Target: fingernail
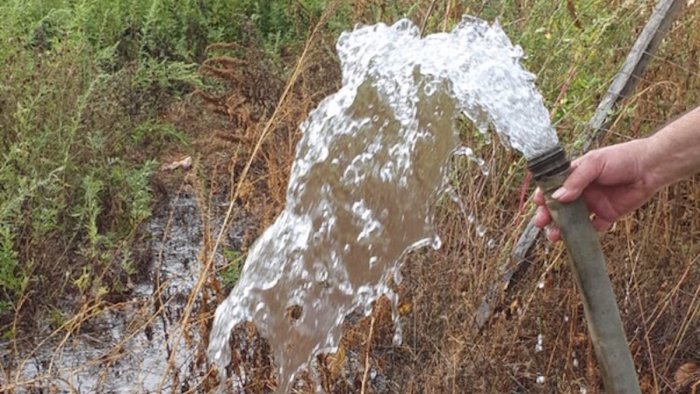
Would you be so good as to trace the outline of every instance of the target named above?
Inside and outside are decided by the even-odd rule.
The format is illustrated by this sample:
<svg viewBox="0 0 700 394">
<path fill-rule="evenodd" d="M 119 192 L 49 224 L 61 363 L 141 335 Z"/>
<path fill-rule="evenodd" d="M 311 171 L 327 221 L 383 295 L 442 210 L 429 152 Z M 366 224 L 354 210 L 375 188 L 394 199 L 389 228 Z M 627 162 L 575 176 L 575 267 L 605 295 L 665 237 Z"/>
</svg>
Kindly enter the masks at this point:
<svg viewBox="0 0 700 394">
<path fill-rule="evenodd" d="M 562 197 L 567 192 L 566 188 L 562 187 L 560 187 L 553 193 L 552 193 L 551 197 L 554 199 L 558 199 Z"/>
</svg>

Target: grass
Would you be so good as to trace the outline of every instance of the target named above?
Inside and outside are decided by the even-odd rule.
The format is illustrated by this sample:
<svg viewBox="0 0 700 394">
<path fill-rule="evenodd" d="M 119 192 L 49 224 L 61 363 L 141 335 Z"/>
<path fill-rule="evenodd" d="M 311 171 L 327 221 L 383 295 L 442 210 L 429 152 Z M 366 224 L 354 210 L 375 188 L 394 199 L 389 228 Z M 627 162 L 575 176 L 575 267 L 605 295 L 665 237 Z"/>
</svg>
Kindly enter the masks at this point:
<svg viewBox="0 0 700 394">
<path fill-rule="evenodd" d="M 7 322 L 22 316 L 22 309 L 50 308 L 59 299 L 75 291 L 90 297 L 98 294 L 118 292 L 132 270 L 123 268 L 139 264 L 129 260 L 127 251 L 140 239 L 139 226 L 150 216 L 153 203 L 150 180 L 164 151 L 186 148 L 190 136 L 159 116 L 163 110 L 189 93 L 204 86 L 198 68 L 209 42 L 236 40 L 263 47 L 266 55 L 279 61 L 281 50 L 300 40 L 302 20 L 290 18 L 281 2 L 239 1 L 176 2 L 167 0 L 106 2 L 97 0 L 78 3 L 58 0 L 40 2 L 9 1 L 0 6 L 4 21 L 0 30 L 0 66 L 3 70 L 0 82 L 0 128 L 2 132 L 0 172 L 0 224 L 2 228 L 0 263 L 0 332 L 12 336 Z M 59 284 L 41 298 L 45 305 L 34 302 L 36 291 L 49 283 Z M 319 9 L 319 2 L 298 2 L 310 19 Z M 285 72 L 280 64 L 278 73 Z"/>
<path fill-rule="evenodd" d="M 521 392 L 578 392 L 582 386 L 592 393 L 602 389 L 582 315 L 581 305 L 573 285 L 561 245 L 538 244 L 529 256 L 533 267 L 513 288 L 503 294 L 500 310 L 483 332 L 474 329 L 473 317 L 488 287 L 498 279 L 497 268 L 506 260 L 527 215 L 518 212 L 517 199 L 524 164 L 500 147 L 488 147 L 480 152 L 490 166 L 492 177 L 480 178 L 478 168 L 466 167 L 453 176 L 469 212 L 476 213 L 478 222 L 487 227 L 486 237 L 479 237 L 476 227 L 463 218 L 460 209 L 447 202 L 442 210 L 441 229 L 445 243 L 442 251 L 423 253 L 410 257 L 403 270 L 408 283 L 401 285 L 403 299 L 412 304 L 413 313 L 404 319 L 406 333 L 403 351 L 391 351 L 390 368 L 399 375 L 406 392 L 464 392 Z M 644 392 L 683 392 L 673 373 L 684 363 L 697 361 L 698 319 L 697 285 L 689 278 L 698 276 L 696 240 L 697 220 L 679 222 L 676 209 L 680 204 L 687 218 L 691 217 L 688 193 L 695 196 L 697 185 L 692 180 L 671 188 L 637 213 L 619 224 L 603 240 Z M 577 146 L 587 121 L 650 11 L 651 4 L 577 2 L 576 16 L 582 28 L 577 27 L 565 3 L 528 2 L 528 8 L 507 7 L 483 11 L 500 16 L 504 26 L 529 55 L 525 64 L 538 73 L 538 85 L 551 109 L 561 139 L 569 149 Z M 697 103 L 698 74 L 686 65 L 694 63 L 693 32 L 687 28 L 698 20 L 698 6 L 685 10 L 651 65 L 635 95 L 625 99 L 601 145 L 641 137 Z M 544 352 L 536 351 L 537 336 L 544 336 Z M 504 248 L 488 249 L 491 238 Z M 537 384 L 537 376 L 545 377 L 544 384 Z M 515 228 L 519 230 L 502 232 L 501 228 Z"/>
<path fill-rule="evenodd" d="M 332 47 L 338 32 L 358 23 L 390 22 L 408 16 L 427 33 L 450 29 L 465 12 L 500 21 L 510 38 L 526 50 L 525 66 L 534 72 L 563 144 L 570 150 L 581 144 L 586 124 L 650 13 L 654 2 L 517 0 L 497 2 L 470 2 L 415 0 L 342 2 L 311 39 L 311 30 L 323 13 L 326 1 L 98 1 L 73 2 L 56 0 L 39 2 L 9 1 L 0 6 L 0 131 L 0 331 L 16 344 L 36 334 L 41 321 L 49 321 L 55 330 L 42 340 L 60 337 L 62 346 L 102 313 L 127 307 L 130 282 L 138 280 L 152 262 L 139 258 L 139 249 L 150 241 L 144 223 L 167 204 L 156 204 L 160 196 L 194 188 L 202 218 L 227 214 L 215 205 L 221 193 L 237 204 L 227 223 L 255 217 L 240 246 L 221 245 L 216 230 L 204 228 L 200 263 L 207 263 L 218 247 L 231 264 L 216 275 L 204 275 L 188 301 L 184 324 L 197 327 L 205 338 L 215 302 L 236 282 L 247 247 L 284 206 L 287 179 L 300 123 L 319 100 L 339 87 L 339 73 Z M 491 174 L 485 177 L 473 162 L 456 158 L 450 180 L 474 222 L 449 198 L 440 203 L 438 220 L 443 249 L 412 252 L 402 267 L 405 280 L 398 286 L 404 344 L 392 345 L 393 327 L 386 299 L 377 303 L 373 316 L 349 323 L 339 353 L 320 357 L 322 385 L 328 392 L 581 392 L 599 392 L 602 387 L 563 247 L 539 242 L 530 253 L 531 268 L 501 296 L 498 312 L 481 332 L 474 328 L 474 314 L 533 209 L 532 204 L 519 205 L 518 197 L 525 169 L 523 160 L 497 143 L 485 144 L 467 123 L 460 126 L 462 139 L 485 160 Z M 675 374 L 686 363 L 700 363 L 700 319 L 697 204 L 700 188 L 695 178 L 667 188 L 649 204 L 617 225 L 602 239 L 644 392 L 685 392 L 700 376 L 678 383 Z M 645 135 L 699 101 L 698 54 L 700 5 L 685 8 L 634 93 L 623 101 L 600 144 L 609 144 Z M 245 360 L 251 380 L 247 392 L 265 392 L 272 381 L 268 348 L 259 342 Z M 160 163 L 182 154 L 192 155 L 195 163 L 192 171 L 159 172 Z M 137 333 L 164 314 L 146 306 L 133 324 Z M 47 382 L 15 379 L 11 367 L 1 374 L 11 388 L 42 387 Z M 211 377 L 203 377 L 200 390 L 212 386 Z M 67 298 L 75 300 L 67 310 L 58 306 Z M 251 341 L 253 329 L 238 338 Z M 382 379 L 368 378 L 371 367 Z M 542 335 L 543 352 L 534 346 Z"/>
</svg>

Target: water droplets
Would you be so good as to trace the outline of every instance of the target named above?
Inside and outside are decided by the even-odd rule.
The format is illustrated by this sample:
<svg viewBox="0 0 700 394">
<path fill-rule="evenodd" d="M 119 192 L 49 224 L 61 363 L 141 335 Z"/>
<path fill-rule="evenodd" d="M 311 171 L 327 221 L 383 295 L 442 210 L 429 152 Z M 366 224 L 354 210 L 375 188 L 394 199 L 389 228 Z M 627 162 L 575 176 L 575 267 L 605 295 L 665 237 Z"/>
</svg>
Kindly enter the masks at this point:
<svg viewBox="0 0 700 394">
<path fill-rule="evenodd" d="M 376 268 L 375 267 L 378 261 L 378 257 L 376 256 L 372 256 L 369 260 L 368 265 L 370 269 Z"/>
<path fill-rule="evenodd" d="M 465 146 L 461 146 L 455 150 L 453 154 L 456 156 L 464 156 L 477 165 L 484 176 L 488 176 L 490 172 L 489 167 L 483 158 L 477 156 L 471 148 Z"/>
<path fill-rule="evenodd" d="M 453 154 L 457 156 L 466 156 L 470 158 L 475 157 L 475 154 L 473 150 L 469 147 L 465 146 L 461 146 L 455 150 Z"/>
<path fill-rule="evenodd" d="M 538 334 L 536 341 L 535 348 L 535 352 L 538 353 L 543 351 L 544 349 L 544 338 L 543 334 Z"/>
<path fill-rule="evenodd" d="M 494 249 L 497 245 L 497 243 L 495 239 L 489 239 L 486 245 L 489 250 L 490 250 Z"/>
<path fill-rule="evenodd" d="M 432 240 L 431 244 L 431 248 L 434 250 L 438 250 L 440 249 L 442 245 L 442 241 L 440 237 L 437 235 L 435 235 Z"/>
</svg>

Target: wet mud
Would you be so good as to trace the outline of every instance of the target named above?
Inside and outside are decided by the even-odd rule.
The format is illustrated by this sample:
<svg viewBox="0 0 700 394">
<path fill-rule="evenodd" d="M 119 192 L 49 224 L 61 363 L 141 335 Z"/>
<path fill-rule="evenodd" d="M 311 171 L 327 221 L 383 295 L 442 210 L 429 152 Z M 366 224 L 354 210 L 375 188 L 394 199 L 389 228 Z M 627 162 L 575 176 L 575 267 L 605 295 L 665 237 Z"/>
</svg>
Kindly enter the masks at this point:
<svg viewBox="0 0 700 394">
<path fill-rule="evenodd" d="M 35 334 L 33 340 L 14 344 L 7 342 L 0 344 L 3 372 L 0 376 L 0 386 L 20 392 L 138 393 L 159 392 L 204 392 L 208 367 L 205 355 L 207 326 L 206 313 L 201 313 L 204 308 L 213 310 L 217 302 L 207 280 L 198 294 L 192 295 L 202 272 L 204 230 L 201 211 L 194 193 L 185 191 L 174 195 L 167 203 L 162 205 L 146 225 L 150 238 L 148 245 L 150 264 L 147 274 L 137 283 L 133 284 L 127 301 L 114 304 L 103 303 L 89 312 L 90 316 L 73 328 Z M 250 221 L 238 220 L 229 229 L 223 241 L 226 248 L 240 248 L 246 226 L 251 226 Z M 225 215 L 216 214 L 210 221 L 209 233 L 215 238 Z M 215 269 L 220 269 L 227 262 L 218 254 L 214 260 Z M 192 305 L 188 324 L 181 324 L 189 303 Z M 227 204 L 224 200 L 216 205 L 224 211 Z"/>
</svg>

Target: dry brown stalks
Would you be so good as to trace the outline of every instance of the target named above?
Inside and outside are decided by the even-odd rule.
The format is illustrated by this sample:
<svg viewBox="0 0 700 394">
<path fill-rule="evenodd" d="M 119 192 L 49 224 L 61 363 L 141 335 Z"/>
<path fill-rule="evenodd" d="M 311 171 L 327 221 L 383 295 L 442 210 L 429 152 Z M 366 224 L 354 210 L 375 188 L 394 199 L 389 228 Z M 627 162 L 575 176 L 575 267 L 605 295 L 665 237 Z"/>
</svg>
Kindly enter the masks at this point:
<svg viewBox="0 0 700 394">
<path fill-rule="evenodd" d="M 482 332 L 475 329 L 473 319 L 483 295 L 498 276 L 498 267 L 507 257 L 532 206 L 520 213 L 517 198 L 524 173 L 518 156 L 497 144 L 483 145 L 468 132 L 463 143 L 480 148 L 491 174 L 484 177 L 474 163 L 456 160 L 451 182 L 463 206 L 446 199 L 441 203 L 437 220 L 443 249 L 414 252 L 407 257 L 402 269 L 404 281 L 397 285 L 404 342 L 398 346 L 392 345 L 393 325 L 388 300 L 379 300 L 371 317 L 349 316 L 338 353 L 318 356 L 320 384 L 329 393 L 384 392 L 389 393 L 453 393 L 474 392 L 561 393 L 598 392 L 601 387 L 580 304 L 568 270 L 565 252 L 560 245 L 537 244 L 529 257 L 533 268 L 509 288 L 496 315 Z M 214 215 L 213 196 L 218 188 L 230 188 L 225 224 L 219 233 L 206 228 L 201 256 L 203 271 L 188 300 L 186 311 L 179 322 L 181 328 L 197 324 L 206 339 L 213 310 L 194 308 L 196 296 L 222 295 L 214 274 L 213 261 L 237 203 L 266 225 L 283 207 L 289 169 L 298 135 L 297 126 L 319 99 L 337 86 L 337 71 L 320 38 L 323 19 L 313 30 L 286 86 L 275 80 L 261 55 L 235 44 L 215 44 L 208 49 L 215 56 L 203 65 L 201 73 L 228 83 L 226 92 L 198 92 L 199 96 L 218 117 L 192 120 L 216 126 L 202 140 L 218 132 L 217 144 L 201 156 L 201 169 L 229 177 L 210 187 L 190 178 L 198 191 L 199 212 Z M 629 338 L 645 393 L 697 392 L 700 385 L 695 367 L 700 363 L 700 214 L 700 179 L 696 178 L 668 188 L 638 212 L 619 223 L 602 239 Z M 698 69 L 700 7 L 696 3 L 672 29 L 633 97 L 629 97 L 602 144 L 608 144 L 642 136 L 700 99 L 700 76 Z M 245 392 L 269 392 L 276 384 L 270 350 L 250 325 L 234 332 L 230 376 L 247 376 Z M 99 308 L 122 308 L 125 303 L 95 305 L 61 326 L 40 347 L 54 339 L 65 344 L 75 337 L 76 328 L 86 325 Z M 466 7 L 479 12 L 484 3 L 436 2 L 430 13 L 442 28 L 456 22 Z M 553 108 L 561 119 L 561 100 L 567 98 L 586 59 L 576 59 L 562 79 Z M 385 11 L 388 3 L 367 0 L 356 3 L 354 11 L 358 21 L 372 22 Z M 136 333 L 162 315 L 163 307 L 171 301 L 162 296 L 163 283 L 156 284 L 156 310 L 132 325 Z M 8 391 L 47 387 L 51 377 L 23 380 L 18 378 L 3 388 Z M 191 387 L 189 392 L 205 392 L 217 386 L 215 374 L 210 370 L 199 387 Z M 413 18 L 422 22 L 433 1 L 423 0 L 411 10 Z M 313 392 L 315 388 L 307 375 L 298 382 L 294 392 Z M 172 366 L 162 374 L 162 387 L 176 378 Z M 120 357 L 118 345 L 104 357 L 111 363 Z M 564 135 L 576 128 L 564 119 L 559 124 Z M 251 353 L 242 353 L 234 343 L 248 343 Z M 264 93 L 246 84 L 268 83 Z M 188 340 L 184 334 L 174 332 L 175 342 Z M 519 2 L 526 20 L 528 2 Z M 203 363 L 205 342 L 196 356 Z M 319 74 L 334 76 L 321 82 Z M 585 22 L 581 7 L 576 16 Z M 536 345 L 541 334 L 543 351 Z M 595 102 L 593 95 L 579 99 Z M 371 379 L 373 370 L 381 379 Z"/>
<path fill-rule="evenodd" d="M 379 392 L 549 392 L 578 393 L 582 387 L 593 393 L 601 387 L 580 304 L 569 273 L 563 248 L 559 245 L 538 244 L 530 255 L 534 268 L 510 288 L 499 312 L 482 333 L 474 329 L 473 317 L 484 292 L 497 277 L 497 267 L 506 257 L 528 212 L 519 212 L 517 197 L 523 174 L 516 155 L 493 143 L 482 148 L 480 154 L 487 161 L 491 175 L 485 178 L 472 163 L 456 163 L 453 184 L 463 206 L 448 201 L 442 202 L 438 221 L 444 247 L 439 251 L 416 252 L 407 257 L 403 270 L 405 279 L 397 288 L 401 296 L 404 335 L 404 344 L 395 348 L 391 343 L 391 320 L 377 308 L 371 317 L 348 324 L 338 353 L 319 357 L 321 384 L 326 392 L 340 393 L 379 390 L 367 375 L 369 365 L 390 382 Z M 635 358 L 644 387 L 650 392 L 672 392 L 674 369 L 684 362 L 698 362 L 700 343 L 697 293 L 700 276 L 695 259 L 700 253 L 697 207 L 700 194 L 696 181 L 674 186 L 636 214 L 616 225 L 603 241 Z M 627 99 L 624 111 L 614 120 L 604 144 L 630 139 L 649 132 L 649 125 L 658 125 L 684 109 L 697 89 L 697 33 L 691 28 L 698 17 L 697 10 L 675 27 L 634 96 Z M 237 169 L 239 186 L 231 194 L 241 196 L 244 176 L 249 175 L 254 189 L 249 198 L 255 197 L 264 184 L 266 211 L 271 219 L 284 202 L 271 196 L 283 197 L 295 139 L 294 132 L 276 134 L 270 123 L 248 131 L 257 143 L 254 147 L 249 139 L 233 141 L 264 158 L 260 163 Z M 416 6 L 413 16 L 420 21 L 430 11 L 443 28 L 458 19 L 462 5 L 449 3 L 442 7 L 427 0 Z M 585 59 L 576 59 L 563 79 L 553 108 L 558 111 Z M 276 124 L 292 125 L 309 110 L 282 104 L 275 111 Z M 355 5 L 358 20 L 372 21 L 384 8 L 366 0 Z M 299 83 L 291 91 L 297 102 L 313 103 L 299 99 L 313 92 L 312 84 Z M 467 134 L 464 143 L 474 147 L 480 143 Z M 559 127 L 568 132 L 575 127 L 561 120 Z M 543 338 L 543 351 L 537 351 L 538 336 Z M 270 382 L 271 376 L 258 375 L 261 382 Z M 593 94 L 580 100 L 596 102 Z M 309 85 L 307 92 L 296 90 Z M 298 66 L 305 70 L 311 62 Z M 549 65 L 545 60 L 541 72 Z M 275 147 L 265 141 L 276 141 Z"/>
<path fill-rule="evenodd" d="M 266 56 L 261 50 L 253 48 L 246 48 L 234 43 L 227 44 L 212 44 L 207 49 L 207 53 L 218 52 L 225 50 L 240 53 L 241 58 L 224 55 L 215 56 L 205 60 L 200 68 L 200 72 L 205 76 L 215 77 L 224 82 L 230 87 L 223 95 L 199 90 L 195 92 L 206 102 L 212 105 L 214 112 L 227 115 L 234 131 L 244 132 L 264 117 L 268 116 L 274 108 L 275 98 L 279 97 L 282 83 L 278 78 L 271 78 L 270 68 L 266 61 Z"/>
<path fill-rule="evenodd" d="M 410 255 L 404 267 L 405 281 L 400 287 L 402 300 L 413 305 L 413 312 L 404 318 L 404 355 L 389 357 L 387 374 L 408 392 L 550 392 L 577 393 L 582 387 L 593 393 L 601 389 L 595 361 L 583 320 L 583 313 L 566 265 L 566 257 L 560 245 L 538 244 L 530 256 L 535 267 L 511 288 L 500 312 L 483 333 L 476 332 L 471 326 L 479 295 L 483 295 L 487 284 L 497 279 L 495 268 L 507 252 L 518 222 L 516 200 L 519 176 L 512 166 L 518 159 L 494 145 L 493 150 L 480 152 L 491 168 L 491 177 L 482 180 L 476 168 L 458 169 L 457 191 L 464 205 L 464 210 L 448 202 L 441 210 L 440 233 L 443 238 L 443 250 Z M 630 341 L 646 392 L 675 392 L 672 375 L 682 362 L 698 362 L 700 338 L 698 253 L 700 187 L 696 178 L 668 189 L 642 210 L 618 224 L 603 240 Z M 697 32 L 691 27 L 698 23 L 697 5 L 675 27 L 634 96 L 627 99 L 624 111 L 616 118 L 603 145 L 641 136 L 698 102 L 700 74 L 689 65 L 697 65 Z M 477 220 L 488 228 L 486 239 L 479 237 L 463 211 L 477 213 Z M 568 94 L 570 75 L 565 79 L 555 104 Z M 489 250 L 487 243 L 491 236 L 506 250 Z M 544 351 L 536 351 L 538 335 L 543 335 Z M 544 377 L 544 383 L 536 384 L 537 376 Z M 580 64 L 572 64 L 570 69 L 575 71 Z"/>
<path fill-rule="evenodd" d="M 315 44 L 321 30 L 325 25 L 328 19 L 339 5 L 339 1 L 335 1 L 328 5 L 315 27 L 311 32 L 295 68 L 290 77 L 284 90 L 281 95 L 277 106 L 262 130 L 255 145 L 251 151 L 250 156 L 237 180 L 237 184 L 220 230 L 213 244 L 205 241 L 203 253 L 205 259 L 201 260 L 203 267 L 199 278 L 193 289 L 183 312 L 183 316 L 180 320 L 180 327 L 187 327 L 196 297 L 201 291 L 205 282 L 209 280 L 212 270 L 213 263 L 216 253 L 224 235 L 230 225 L 232 213 L 254 160 L 271 131 L 278 120 L 278 115 L 288 99 L 290 93 L 294 87 L 306 61 L 311 48 Z M 174 359 L 174 352 L 162 376 L 160 385 L 162 388 Z M 178 332 L 173 339 L 173 347 L 176 348 L 182 335 Z"/>
</svg>

